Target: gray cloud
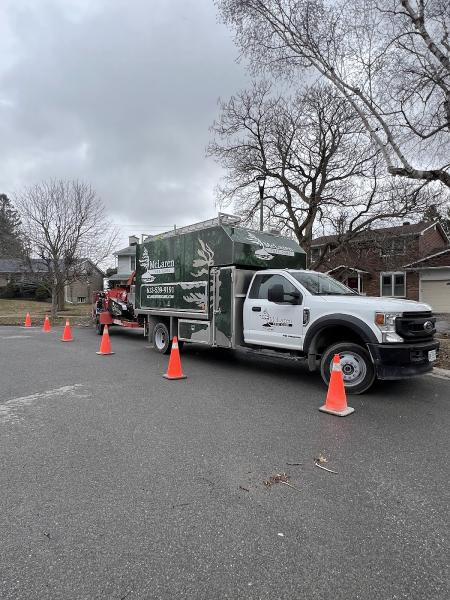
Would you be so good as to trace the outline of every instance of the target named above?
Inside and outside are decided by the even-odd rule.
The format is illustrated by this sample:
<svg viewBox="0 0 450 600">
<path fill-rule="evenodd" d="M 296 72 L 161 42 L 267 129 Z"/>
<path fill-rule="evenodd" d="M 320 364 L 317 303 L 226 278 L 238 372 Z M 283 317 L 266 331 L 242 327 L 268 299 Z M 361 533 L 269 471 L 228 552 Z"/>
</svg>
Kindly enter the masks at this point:
<svg viewBox="0 0 450 600">
<path fill-rule="evenodd" d="M 213 0 L 5 0 L 0 9 L 0 164 L 0 190 L 10 194 L 24 186 L 50 177 L 79 178 L 91 182 L 106 203 L 115 222 L 121 224 L 125 235 L 175 223 L 180 225 L 215 214 L 213 189 L 221 174 L 220 169 L 203 155 L 209 138 L 208 128 L 217 113 L 217 97 L 227 97 L 246 84 L 244 69 L 235 63 L 237 53 L 229 32 L 217 23 Z"/>
</svg>

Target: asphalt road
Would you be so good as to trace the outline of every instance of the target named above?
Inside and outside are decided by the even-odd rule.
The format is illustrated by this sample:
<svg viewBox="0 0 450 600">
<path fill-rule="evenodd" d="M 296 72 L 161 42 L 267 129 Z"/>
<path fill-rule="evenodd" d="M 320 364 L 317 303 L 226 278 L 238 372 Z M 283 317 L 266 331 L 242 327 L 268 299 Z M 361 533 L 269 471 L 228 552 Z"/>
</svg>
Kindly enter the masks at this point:
<svg viewBox="0 0 450 600">
<path fill-rule="evenodd" d="M 112 331 L 113 356 L 96 356 L 99 339 L 91 329 L 76 329 L 74 343 L 60 343 L 61 328 L 45 335 L 39 331 L 0 326 L 0 596 L 2 600 L 85 599 L 224 599 L 443 600 L 449 598 L 449 463 L 448 458 L 450 381 L 429 377 L 378 386 L 373 393 L 349 399 L 356 412 L 343 420 L 317 411 L 326 394 L 318 377 L 299 365 L 257 360 L 191 345 L 181 356 L 187 380 L 168 381 L 161 377 L 168 359 L 155 353 L 135 331 Z M 295 489 L 279 483 L 267 488 L 262 481 L 279 472 L 287 472 Z M 329 460 L 324 465 L 339 472 L 333 475 L 314 466 L 314 458 L 321 453 Z"/>
</svg>

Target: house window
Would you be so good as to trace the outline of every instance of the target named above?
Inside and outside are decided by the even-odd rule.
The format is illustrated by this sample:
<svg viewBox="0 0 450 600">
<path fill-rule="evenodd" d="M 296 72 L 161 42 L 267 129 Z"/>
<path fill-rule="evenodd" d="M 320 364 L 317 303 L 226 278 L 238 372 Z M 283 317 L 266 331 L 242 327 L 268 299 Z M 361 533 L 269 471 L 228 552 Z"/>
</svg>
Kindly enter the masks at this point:
<svg viewBox="0 0 450 600">
<path fill-rule="evenodd" d="M 386 240 L 383 244 L 381 250 L 381 256 L 391 256 L 406 255 L 406 242 L 405 238 L 395 238 L 390 240 Z"/>
<path fill-rule="evenodd" d="M 136 258 L 135 256 L 131 256 L 131 272 L 135 271 L 136 267 Z"/>
<path fill-rule="evenodd" d="M 406 297 L 405 283 L 406 285 L 406 278 L 405 273 L 397 272 L 399 273 L 381 273 L 381 296 L 402 297 Z"/>
<path fill-rule="evenodd" d="M 310 249 L 311 257 L 311 262 L 314 262 L 319 259 L 321 252 L 321 247 L 314 247 Z"/>
<path fill-rule="evenodd" d="M 80 303 L 86 303 L 87 301 L 87 297 L 82 296 L 84 297 L 79 296 L 78 298 L 77 296 L 77 302 Z"/>
</svg>

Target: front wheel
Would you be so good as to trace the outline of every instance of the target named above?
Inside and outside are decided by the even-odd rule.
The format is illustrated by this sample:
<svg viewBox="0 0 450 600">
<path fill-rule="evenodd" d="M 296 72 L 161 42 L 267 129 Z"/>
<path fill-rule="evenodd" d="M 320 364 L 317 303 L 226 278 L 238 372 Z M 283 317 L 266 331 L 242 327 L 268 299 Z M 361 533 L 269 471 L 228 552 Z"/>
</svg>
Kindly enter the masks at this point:
<svg viewBox="0 0 450 600">
<path fill-rule="evenodd" d="M 170 335 L 167 326 L 161 322 L 156 324 L 153 330 L 153 345 L 156 350 L 162 354 L 168 354 L 170 350 L 171 344 Z"/>
<path fill-rule="evenodd" d="M 327 386 L 330 380 L 333 357 L 336 353 L 340 355 L 341 365 L 345 388 L 348 393 L 355 394 L 360 394 L 366 392 L 373 384 L 375 380 L 375 370 L 369 354 L 367 350 L 357 344 L 343 342 L 335 344 L 326 349 L 323 354 L 320 365 L 320 371 L 323 380 Z"/>
</svg>

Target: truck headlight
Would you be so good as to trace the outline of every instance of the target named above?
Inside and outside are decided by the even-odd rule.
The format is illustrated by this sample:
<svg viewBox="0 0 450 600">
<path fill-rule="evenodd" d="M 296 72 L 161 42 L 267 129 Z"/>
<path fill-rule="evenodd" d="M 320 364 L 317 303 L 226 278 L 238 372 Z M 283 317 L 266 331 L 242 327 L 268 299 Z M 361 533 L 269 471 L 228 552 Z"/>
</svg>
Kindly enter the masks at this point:
<svg viewBox="0 0 450 600">
<path fill-rule="evenodd" d="M 395 328 L 395 320 L 397 317 L 401 317 L 402 313 L 394 312 L 375 312 L 375 323 L 378 327 L 382 333 L 382 341 L 388 343 L 404 342 L 403 338 L 396 333 Z"/>
</svg>

